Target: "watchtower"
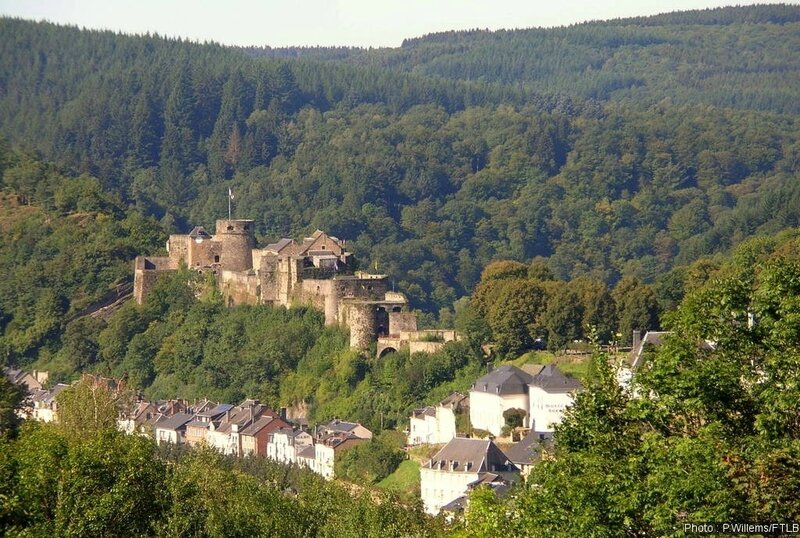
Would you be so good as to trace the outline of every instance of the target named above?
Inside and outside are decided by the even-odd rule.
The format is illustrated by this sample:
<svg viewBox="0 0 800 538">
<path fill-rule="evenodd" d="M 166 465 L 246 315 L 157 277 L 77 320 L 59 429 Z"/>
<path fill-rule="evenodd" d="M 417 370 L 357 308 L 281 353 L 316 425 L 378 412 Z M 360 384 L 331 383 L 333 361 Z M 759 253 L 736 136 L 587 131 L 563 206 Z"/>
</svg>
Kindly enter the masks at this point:
<svg viewBox="0 0 800 538">
<path fill-rule="evenodd" d="M 252 251 L 255 246 L 254 221 L 247 219 L 221 219 L 216 221 L 216 234 L 213 239 L 222 245 L 219 262 L 222 269 L 232 271 L 246 271 L 253 268 L 252 257 Z"/>
</svg>

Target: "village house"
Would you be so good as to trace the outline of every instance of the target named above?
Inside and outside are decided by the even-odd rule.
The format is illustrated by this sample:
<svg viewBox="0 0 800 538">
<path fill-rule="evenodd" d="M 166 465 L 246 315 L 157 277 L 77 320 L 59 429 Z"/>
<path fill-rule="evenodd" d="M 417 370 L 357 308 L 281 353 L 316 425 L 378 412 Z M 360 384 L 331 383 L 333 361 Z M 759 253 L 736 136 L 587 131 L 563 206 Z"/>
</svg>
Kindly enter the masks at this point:
<svg viewBox="0 0 800 538">
<path fill-rule="evenodd" d="M 262 455 L 266 455 L 269 438 L 271 433 L 280 428 L 286 428 L 290 427 L 289 423 L 279 417 L 264 415 L 240 431 L 241 445 L 241 456 Z"/>
<path fill-rule="evenodd" d="M 283 427 L 275 430 L 269 435 L 269 439 L 267 445 L 267 457 L 281 463 L 288 464 L 293 464 L 297 462 L 297 453 L 306 448 L 313 445 L 314 440 L 313 436 L 306 431 L 299 429 L 288 427 Z"/>
<path fill-rule="evenodd" d="M 356 436 L 352 433 L 336 432 L 327 435 L 316 443 L 314 472 L 329 480 L 333 479 L 335 474 L 335 463 L 341 458 L 343 453 L 357 444 L 368 441 L 368 439 Z"/>
<path fill-rule="evenodd" d="M 519 470 L 499 448 L 490 440 L 459 438 L 454 438 L 431 458 L 420 470 L 420 491 L 425 510 L 429 514 L 436 515 L 446 505 L 460 498 L 468 492 L 470 485 L 482 481 L 491 481 L 503 480 L 513 482 L 518 479 Z"/>
<path fill-rule="evenodd" d="M 456 414 L 469 411 L 469 398 L 455 391 L 435 406 L 429 406 L 419 409 L 415 409 L 410 417 L 407 444 L 411 446 L 422 444 L 441 444 L 446 443 L 456 436 Z"/>
<path fill-rule="evenodd" d="M 178 444 L 185 444 L 186 425 L 193 420 L 194 415 L 186 412 L 178 412 L 171 416 L 156 421 L 154 428 L 156 443 L 160 445 L 165 443 Z"/>
<path fill-rule="evenodd" d="M 470 492 L 479 487 L 491 488 L 498 498 L 504 495 L 508 490 L 512 482 L 495 473 L 483 473 L 479 479 L 467 485 L 467 490 L 465 494 L 446 504 L 441 508 L 440 512 L 444 514 L 448 522 L 452 522 L 463 514 L 468 507 L 469 497 Z"/>
<path fill-rule="evenodd" d="M 359 423 L 348 422 L 335 419 L 327 423 L 319 425 L 316 429 L 316 433 L 317 439 L 321 439 L 335 433 L 345 433 L 361 439 L 371 439 L 373 435 L 371 431 Z"/>
<path fill-rule="evenodd" d="M 148 435 L 148 430 L 147 423 L 155 416 L 159 414 L 157 405 L 148 401 L 139 401 L 134 403 L 131 409 L 127 411 L 123 410 L 120 415 L 117 421 L 117 428 L 124 433 L 129 434 L 136 433 L 140 435 Z"/>
<path fill-rule="evenodd" d="M 57 421 L 58 411 L 58 404 L 56 399 L 59 393 L 68 388 L 69 385 L 59 383 L 55 385 L 50 389 L 44 390 L 37 390 L 33 392 L 30 397 L 30 401 L 32 405 L 31 412 L 31 418 L 38 421 L 45 422 L 53 422 Z"/>
<path fill-rule="evenodd" d="M 529 427 L 538 432 L 552 432 L 554 425 L 561 423 L 565 409 L 572 404 L 574 399 L 573 394 L 583 388 L 582 384 L 577 379 L 565 375 L 554 365 L 546 365 L 538 375 L 533 376 L 529 385 Z"/>
<path fill-rule="evenodd" d="M 506 422 L 503 413 L 511 409 L 518 409 L 527 415 L 529 407 L 528 386 L 532 378 L 530 374 L 512 365 L 502 365 L 474 382 L 469 393 L 470 403 L 470 420 L 473 428 L 484 430 L 496 436 L 501 435 Z M 522 426 L 527 428 L 529 424 L 526 415 Z"/>
<path fill-rule="evenodd" d="M 531 430 L 525 437 L 504 451 L 506 455 L 520 470 L 522 476 L 527 477 L 533 466 L 541 460 L 543 451 L 553 450 L 554 444 L 554 436 L 553 432 L 539 432 Z"/>
<path fill-rule="evenodd" d="M 296 455 L 296 463 L 307 468 L 313 472 L 317 473 L 317 457 L 316 453 L 317 447 L 316 443 L 302 448 L 298 448 Z"/>
<path fill-rule="evenodd" d="M 221 420 L 234 406 L 230 404 L 219 403 L 207 409 L 202 410 L 195 415 L 194 420 L 187 425 L 186 440 L 186 445 L 195 446 L 202 444 L 207 444 L 207 439 L 209 428 L 213 425 L 218 426 Z"/>
<path fill-rule="evenodd" d="M 38 390 L 42 390 L 45 383 L 47 383 L 49 376 L 48 372 L 34 370 L 30 373 L 18 369 L 3 367 L 3 373 L 10 382 L 15 385 L 24 387 L 26 391 L 30 394 Z"/>
<path fill-rule="evenodd" d="M 276 412 L 263 405 L 257 400 L 248 399 L 227 411 L 218 424 L 211 421 L 207 435 L 207 441 L 208 445 L 227 455 L 234 455 L 239 456 L 243 454 L 241 433 L 263 416 L 277 418 L 278 416 Z M 250 447 L 254 447 L 258 444 L 248 441 Z M 266 434 L 264 434 L 262 443 L 266 443 Z"/>
<path fill-rule="evenodd" d="M 561 422 L 564 410 L 573 403 L 573 393 L 582 389 L 581 383 L 576 379 L 566 375 L 555 365 L 526 365 L 521 369 L 511 365 L 503 365 L 475 381 L 470 392 L 470 419 L 473 428 L 485 430 L 496 436 L 502 435 L 506 420 L 504 413 L 512 409 L 517 410 L 523 417 L 521 427 L 541 432 L 553 431 L 553 425 Z"/>
</svg>

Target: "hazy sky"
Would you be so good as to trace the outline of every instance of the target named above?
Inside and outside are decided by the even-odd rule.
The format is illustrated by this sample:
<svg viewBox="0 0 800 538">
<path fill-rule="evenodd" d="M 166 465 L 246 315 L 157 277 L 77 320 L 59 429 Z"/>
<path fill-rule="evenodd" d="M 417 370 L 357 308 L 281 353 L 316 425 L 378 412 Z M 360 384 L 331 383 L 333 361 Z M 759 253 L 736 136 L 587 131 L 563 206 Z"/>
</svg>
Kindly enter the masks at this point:
<svg viewBox="0 0 800 538">
<path fill-rule="evenodd" d="M 654 14 L 671 11 L 756 3 L 747 1 L 684 0 L 350 0 L 129 0 L 0 0 L 0 14 L 61 23 L 96 29 L 109 29 L 132 33 L 155 33 L 168 36 L 179 36 L 201 41 L 210 40 L 232 45 L 268 45 L 273 46 L 306 45 L 399 46 L 403 38 L 444 30 L 478 28 L 498 29 L 564 25 L 590 20 Z"/>
</svg>

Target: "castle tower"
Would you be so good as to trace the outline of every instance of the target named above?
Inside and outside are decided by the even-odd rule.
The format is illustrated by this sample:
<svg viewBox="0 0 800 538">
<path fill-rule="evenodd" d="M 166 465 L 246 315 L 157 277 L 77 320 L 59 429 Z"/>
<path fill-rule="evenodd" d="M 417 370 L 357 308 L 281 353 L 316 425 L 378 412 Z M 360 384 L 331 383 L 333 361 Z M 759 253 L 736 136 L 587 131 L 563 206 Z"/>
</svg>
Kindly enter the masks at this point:
<svg viewBox="0 0 800 538">
<path fill-rule="evenodd" d="M 377 338 L 375 314 L 375 305 L 369 302 L 360 302 L 354 301 L 349 305 L 346 323 L 350 330 L 350 346 L 357 349 L 367 349 Z"/>
<path fill-rule="evenodd" d="M 245 271 L 253 268 L 252 259 L 252 250 L 255 246 L 254 221 L 246 219 L 221 219 L 216 221 L 216 234 L 213 239 L 221 244 L 221 251 L 219 260 L 220 266 L 223 270 L 238 271 Z"/>
</svg>

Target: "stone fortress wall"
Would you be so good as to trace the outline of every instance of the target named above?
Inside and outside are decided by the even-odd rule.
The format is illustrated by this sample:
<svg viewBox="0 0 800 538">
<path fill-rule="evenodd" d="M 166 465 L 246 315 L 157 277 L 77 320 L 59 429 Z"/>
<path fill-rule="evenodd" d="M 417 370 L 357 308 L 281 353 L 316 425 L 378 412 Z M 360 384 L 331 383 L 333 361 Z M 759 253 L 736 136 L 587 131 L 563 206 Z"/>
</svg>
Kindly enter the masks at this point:
<svg viewBox="0 0 800 538">
<path fill-rule="evenodd" d="M 138 304 L 143 303 L 159 275 L 176 270 L 183 264 L 194 270 L 213 273 L 228 307 L 241 304 L 307 305 L 324 313 L 326 325 L 342 324 L 350 329 L 352 347 L 365 349 L 381 337 L 388 336 L 395 325 L 411 330 L 413 314 L 407 312 L 407 300 L 402 294 L 388 291 L 388 276 L 350 271 L 350 253 L 346 251 L 345 242 L 318 230 L 301 242 L 285 239 L 256 249 L 254 221 L 245 219 L 222 219 L 217 221 L 214 236 L 201 227 L 196 227 L 188 234 L 171 235 L 167 243 L 168 257 L 137 256 L 134 266 L 134 297 Z M 414 317 L 412 329 L 416 330 L 416 321 Z"/>
</svg>

